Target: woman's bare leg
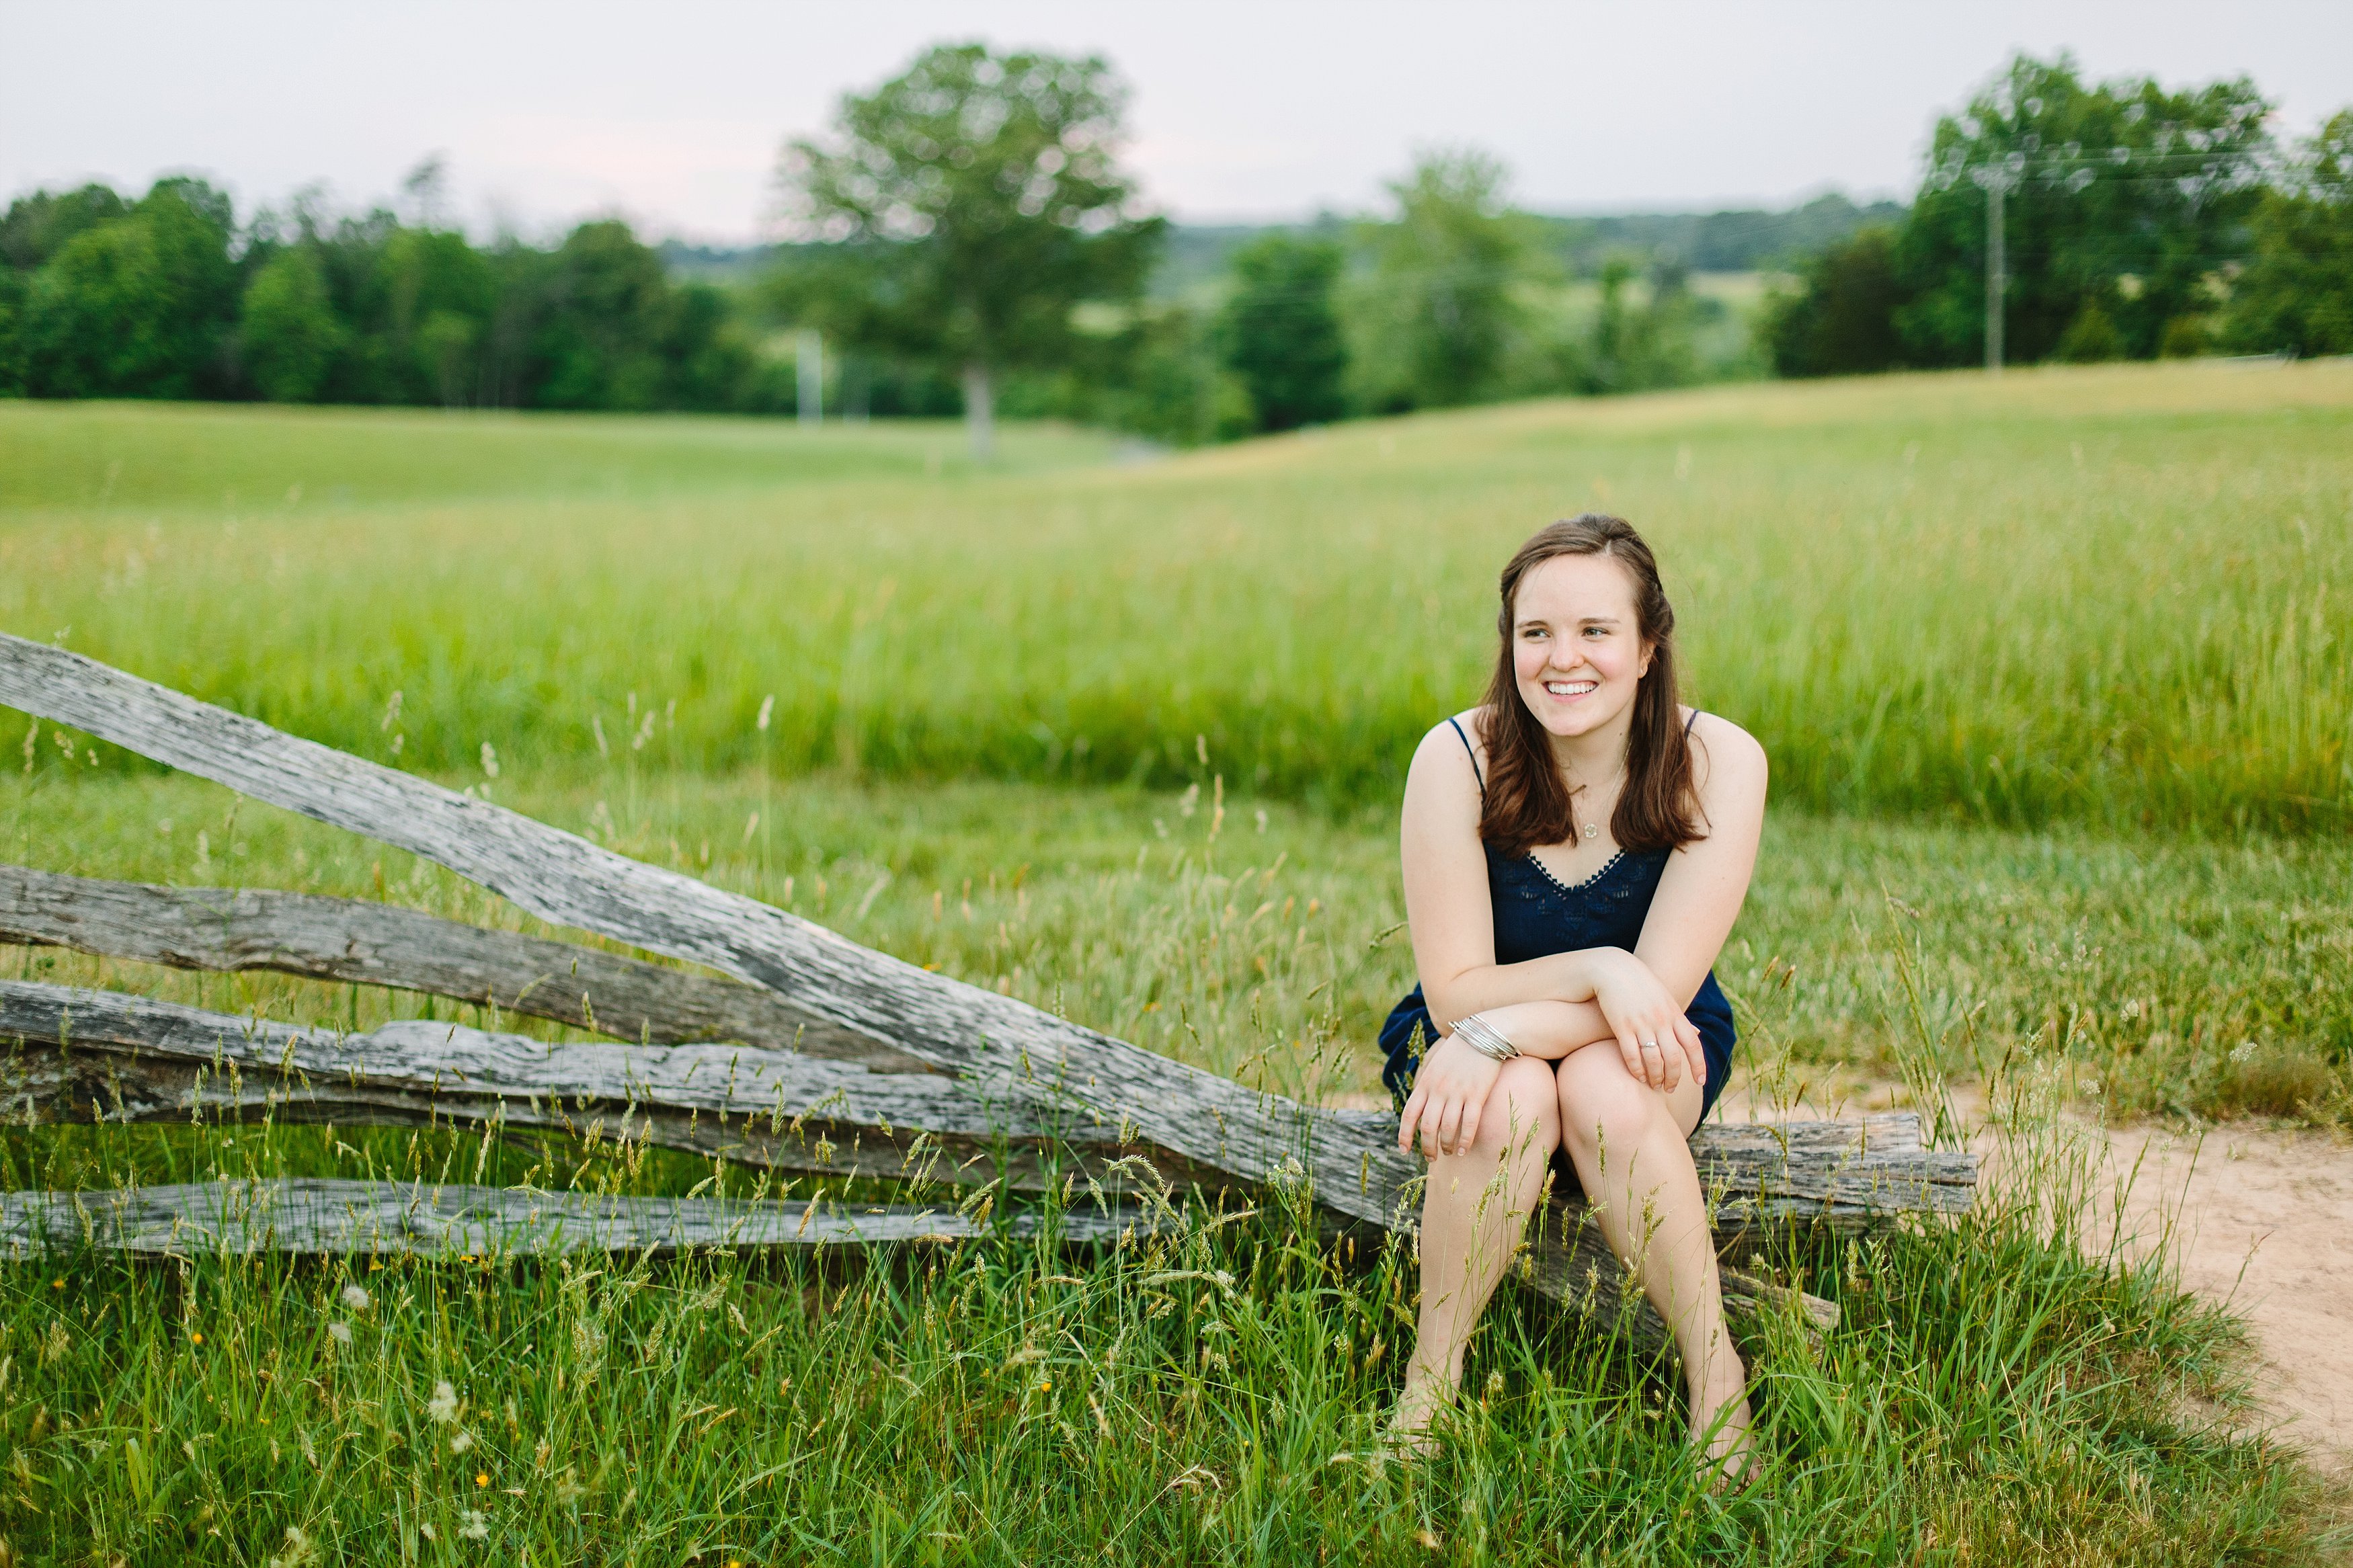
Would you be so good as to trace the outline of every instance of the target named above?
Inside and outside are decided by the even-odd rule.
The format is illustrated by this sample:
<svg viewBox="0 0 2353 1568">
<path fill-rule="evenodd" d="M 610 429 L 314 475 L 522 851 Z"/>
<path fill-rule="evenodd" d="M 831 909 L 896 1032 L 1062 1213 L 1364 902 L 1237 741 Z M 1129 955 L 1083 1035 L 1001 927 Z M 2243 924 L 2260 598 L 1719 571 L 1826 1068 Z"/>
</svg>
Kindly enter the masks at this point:
<svg viewBox="0 0 2353 1568">
<path fill-rule="evenodd" d="M 1485 1106 L 1476 1141 L 1467 1152 L 1440 1156 L 1430 1163 L 1420 1231 L 1421 1284 L 1417 1341 L 1393 1420 L 1398 1430 L 1419 1432 L 1458 1385 L 1469 1337 L 1515 1249 L 1541 1187 L 1546 1163 L 1558 1142 L 1559 1103 L 1549 1062 L 1523 1057 L 1505 1063 Z"/>
<path fill-rule="evenodd" d="M 1749 1425 L 1745 1368 L 1725 1331 L 1718 1267 L 1703 1193 L 1686 1140 L 1698 1121 L 1703 1090 L 1687 1078 L 1667 1095 L 1652 1089 L 1627 1072 L 1615 1042 L 1601 1042 L 1572 1053 L 1560 1063 L 1556 1075 L 1561 1135 L 1607 1238 L 1672 1330 L 1684 1370 L 1694 1441 L 1704 1440 L 1709 1459 L 1733 1474 L 1740 1469 Z"/>
</svg>

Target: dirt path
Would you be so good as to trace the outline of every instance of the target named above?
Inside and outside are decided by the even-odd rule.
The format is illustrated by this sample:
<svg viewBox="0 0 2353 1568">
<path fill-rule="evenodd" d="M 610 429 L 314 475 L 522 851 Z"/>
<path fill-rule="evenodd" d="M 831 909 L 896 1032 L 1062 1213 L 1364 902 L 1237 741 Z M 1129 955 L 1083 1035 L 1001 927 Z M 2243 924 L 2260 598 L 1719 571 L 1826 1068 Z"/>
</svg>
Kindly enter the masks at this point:
<svg viewBox="0 0 2353 1568">
<path fill-rule="evenodd" d="M 2152 1240 L 2170 1215 L 2185 1286 L 2232 1305 L 2251 1328 L 2263 1363 L 2256 1389 L 2282 1436 L 2309 1449 L 2323 1467 L 2339 1476 L 2353 1476 L 2353 1142 L 2322 1132 L 2244 1130 L 2223 1126 L 2195 1139 L 2158 1129 L 2126 1129 L 2107 1133 L 2112 1179 L 2122 1181 L 2141 1163 L 2126 1203 L 2134 1231 Z"/>
<path fill-rule="evenodd" d="M 2225 1124 L 2194 1135 L 2147 1125 L 2106 1131 L 2107 1194 L 2129 1181 L 2124 1216 L 2126 1236 L 2145 1248 L 2162 1244 L 2168 1226 L 2184 1287 L 2232 1306 L 2248 1326 L 2260 1363 L 2253 1384 L 2262 1408 L 2253 1420 L 2309 1452 L 2326 1472 L 2353 1482 L 2353 1141 L 2341 1134 Z M 1796 1115 L 1851 1116 L 1895 1106 L 1901 1091 L 1888 1085 L 1856 1086 L 1826 1103 L 1777 1108 L 1750 1105 L 1737 1084 L 1726 1098 L 1725 1114 L 1736 1121 Z M 1974 1126 L 1984 1110 L 1966 1091 L 1956 1094 L 1957 1108 Z M 2098 1235 L 2106 1236 L 2105 1208 L 2098 1217 Z"/>
</svg>

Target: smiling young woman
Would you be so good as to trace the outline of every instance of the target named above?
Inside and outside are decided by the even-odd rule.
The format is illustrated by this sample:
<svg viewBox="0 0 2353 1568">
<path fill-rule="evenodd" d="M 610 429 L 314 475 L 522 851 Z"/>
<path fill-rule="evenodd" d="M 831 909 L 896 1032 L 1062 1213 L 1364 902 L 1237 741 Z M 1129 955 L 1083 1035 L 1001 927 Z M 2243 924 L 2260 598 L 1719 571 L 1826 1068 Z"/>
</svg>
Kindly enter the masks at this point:
<svg viewBox="0 0 2353 1568">
<path fill-rule="evenodd" d="M 1676 688 L 1671 610 L 1651 550 L 1624 520 L 1590 513 L 1542 529 L 1516 552 L 1501 575 L 1500 653 L 1484 704 L 1434 726 L 1411 761 L 1402 814 L 1403 884 L 1419 984 L 1384 1026 L 1385 1080 L 1401 1103 L 1400 1147 L 1419 1146 L 1431 1163 L 1423 1212 L 1419 1338 L 1393 1421 L 1401 1437 L 1416 1442 L 1459 1383 L 1466 1342 L 1510 1259 L 1555 1153 L 1566 1154 L 1610 1243 L 1673 1331 L 1685 1373 L 1694 1442 L 1725 1475 L 1746 1469 L 1749 1417 L 1743 1365 L 1725 1334 L 1715 1249 L 1687 1139 L 1723 1088 L 1734 1041 L 1733 1016 L 1711 968 L 1741 908 L 1757 850 L 1767 789 L 1767 758 L 1756 741 L 1728 721 L 1681 708 Z"/>
</svg>

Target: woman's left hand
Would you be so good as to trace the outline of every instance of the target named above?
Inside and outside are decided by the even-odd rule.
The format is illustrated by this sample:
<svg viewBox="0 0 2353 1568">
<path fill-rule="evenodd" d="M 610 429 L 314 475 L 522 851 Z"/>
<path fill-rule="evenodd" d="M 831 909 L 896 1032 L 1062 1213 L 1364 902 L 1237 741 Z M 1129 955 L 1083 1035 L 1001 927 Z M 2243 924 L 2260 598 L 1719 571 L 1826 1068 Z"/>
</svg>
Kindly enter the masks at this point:
<svg viewBox="0 0 2353 1568">
<path fill-rule="evenodd" d="M 1427 1050 L 1415 1077 L 1414 1089 L 1400 1117 L 1398 1148 L 1409 1151 L 1419 1137 L 1425 1158 L 1467 1152 L 1476 1140 L 1486 1100 L 1498 1080 L 1502 1064 L 1450 1034 Z"/>
</svg>

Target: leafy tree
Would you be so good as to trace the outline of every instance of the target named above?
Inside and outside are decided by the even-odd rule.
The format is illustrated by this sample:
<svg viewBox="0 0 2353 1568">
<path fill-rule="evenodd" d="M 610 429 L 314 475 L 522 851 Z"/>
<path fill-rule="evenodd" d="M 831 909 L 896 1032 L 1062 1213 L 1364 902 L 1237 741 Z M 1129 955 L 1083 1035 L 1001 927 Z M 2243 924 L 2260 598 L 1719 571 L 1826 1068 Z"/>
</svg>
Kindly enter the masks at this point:
<svg viewBox="0 0 2353 1568">
<path fill-rule="evenodd" d="M 665 406 L 682 408 L 751 408 L 760 401 L 758 353 L 733 298 L 725 290 L 708 283 L 691 283 L 672 289 L 658 347 L 670 367 Z"/>
<path fill-rule="evenodd" d="M 1356 341 L 1376 351 L 1367 358 L 1367 403 L 1390 410 L 1467 403 L 1495 395 L 1514 334 L 1523 321 L 1512 290 L 1532 260 L 1526 226 L 1503 203 L 1504 167 L 1488 154 L 1468 150 L 1423 153 L 1408 179 L 1389 185 L 1398 209 L 1395 219 L 1365 231 L 1374 260 Z"/>
<path fill-rule="evenodd" d="M 330 300 L 324 273 L 313 247 L 297 245 L 281 250 L 259 269 L 244 295 L 238 337 L 242 363 L 264 397 L 273 402 L 301 403 L 315 400 L 348 336 Z"/>
<path fill-rule="evenodd" d="M 1337 244 L 1271 233 L 1236 252 L 1230 265 L 1237 284 L 1219 320 L 1226 363 L 1247 388 L 1259 428 L 1277 431 L 1338 419 L 1345 410 L 1344 383 L 1347 355 L 1335 303 L 1335 289 L 1345 258 Z"/>
<path fill-rule="evenodd" d="M 1788 377 L 1865 374 L 1888 370 L 1903 363 L 1904 352 L 1893 319 L 1906 297 L 1896 269 L 1896 232 L 1875 224 L 1828 247 L 1805 264 L 1796 289 L 1769 296 L 1758 328 L 1777 374 Z"/>
<path fill-rule="evenodd" d="M 709 284 L 673 288 L 658 256 L 618 220 L 604 220 L 577 226 L 550 260 L 537 286 L 540 322 L 533 340 L 542 370 L 533 401 L 542 406 L 626 410 L 735 407 L 748 395 L 757 369 L 752 347 L 733 321 L 729 297 Z"/>
<path fill-rule="evenodd" d="M 2125 358 L 2126 343 L 2097 297 L 2087 299 L 2055 346 L 2053 357 L 2064 363 L 2095 363 Z"/>
<path fill-rule="evenodd" d="M 617 220 L 586 223 L 575 229 L 556 253 L 546 286 L 545 316 L 535 343 L 545 368 L 535 403 L 553 407 L 644 410 L 662 406 L 665 374 L 657 342 L 669 288 L 658 257 Z"/>
<path fill-rule="evenodd" d="M 2353 353 L 2353 108 L 2341 111 L 2301 151 L 2297 164 L 2284 186 L 2266 193 L 2253 220 L 2254 256 L 2243 276 L 2237 280 L 2222 326 L 2222 342 L 2245 353 L 2285 352 L 2304 355 Z"/>
<path fill-rule="evenodd" d="M 1567 358 L 1569 387 L 1577 392 L 1598 395 L 1689 384 L 1700 379 L 1693 332 L 1702 308 L 1689 288 L 1687 269 L 1670 255 L 1654 256 L 1649 269 L 1647 300 L 1637 304 L 1628 290 L 1637 275 L 1637 258 L 1621 254 L 1609 257 L 1600 268 L 1598 300 L 1589 333 Z"/>
<path fill-rule="evenodd" d="M 870 95 L 844 97 L 830 143 L 799 139 L 789 145 L 781 175 L 793 221 L 805 237 L 828 242 L 805 250 L 776 280 L 773 296 L 786 312 L 853 348 L 962 372 L 974 449 L 987 452 L 997 378 L 1009 369 L 1050 368 L 1073 351 L 1072 309 L 1082 301 L 1127 302 L 1138 298 L 1166 225 L 1132 215 L 1135 186 L 1116 163 L 1125 93 L 1100 57 L 1075 60 L 1024 51 L 997 57 L 981 44 L 935 47 Z"/>
<path fill-rule="evenodd" d="M 225 391 L 228 377 L 223 349 L 236 310 L 236 270 L 227 253 L 232 224 L 227 199 L 198 180 L 161 180 L 131 213 L 88 227 L 69 240 L 36 273 L 26 300 L 20 334 L 30 390 L 41 395 L 185 397 Z"/>
<path fill-rule="evenodd" d="M 434 403 L 451 407 L 493 402 L 484 352 L 502 291 L 495 263 L 456 231 L 398 226 L 386 236 L 378 259 L 373 301 L 385 348 L 387 368 L 402 402 Z M 430 161 L 409 177 L 412 193 L 433 165 Z"/>
<path fill-rule="evenodd" d="M 62 193 L 37 192 L 13 201 L 0 223 L 0 264 L 28 273 L 44 264 L 76 236 L 101 223 L 124 216 L 130 209 L 118 194 L 103 184 L 91 184 L 74 191 Z"/>
<path fill-rule="evenodd" d="M 1242 379 L 1228 368 L 1223 356 L 1224 338 L 1216 314 L 1176 300 L 1145 305 L 1080 336 L 1079 349 L 1049 376 L 1032 373 L 1009 379 L 1004 402 L 1008 412 L 1107 426 L 1182 447 L 1245 437 L 1259 426 L 1251 397 Z"/>
<path fill-rule="evenodd" d="M 1929 172 L 1903 231 L 1898 263 L 1910 300 L 1894 313 L 1909 361 L 1924 364 L 1973 363 L 1983 355 L 1988 180 L 2008 181 L 2004 231 L 2009 278 L 2004 331 L 2009 356 L 2026 362 L 2049 355 L 2088 303 L 2096 300 L 2133 356 L 2155 354 L 2169 322 L 2212 308 L 2211 277 L 2242 251 L 2244 228 L 2261 197 L 2270 144 L 2263 123 L 2271 107 L 2244 78 L 2170 93 L 2147 78 L 2084 86 L 2070 57 L 2045 62 L 2021 56 L 1960 114 L 1940 118 L 1932 143 Z"/>
<path fill-rule="evenodd" d="M 20 395 L 26 391 L 21 338 L 21 318 L 27 284 L 25 275 L 13 268 L 0 268 L 0 396 Z"/>
</svg>

